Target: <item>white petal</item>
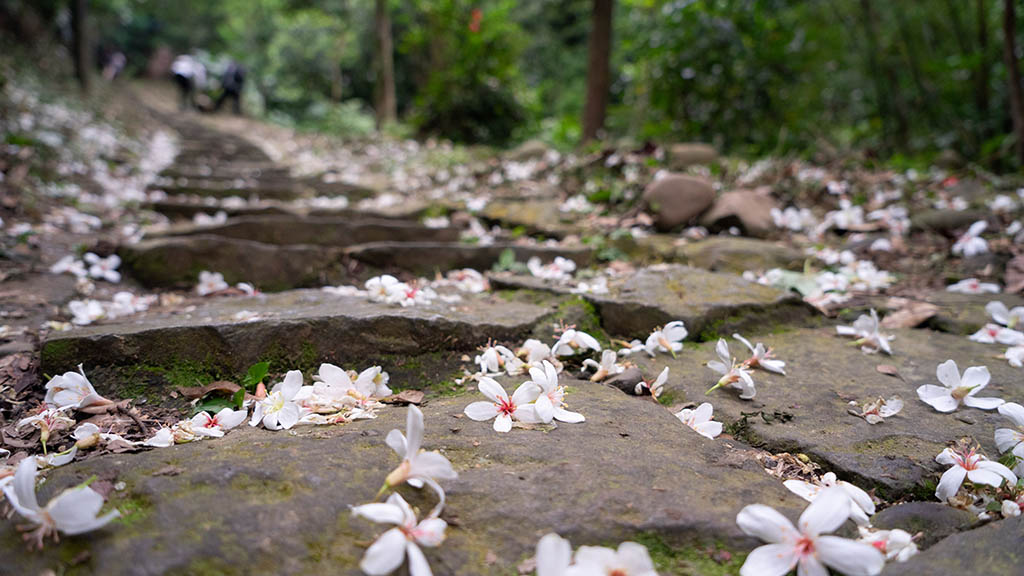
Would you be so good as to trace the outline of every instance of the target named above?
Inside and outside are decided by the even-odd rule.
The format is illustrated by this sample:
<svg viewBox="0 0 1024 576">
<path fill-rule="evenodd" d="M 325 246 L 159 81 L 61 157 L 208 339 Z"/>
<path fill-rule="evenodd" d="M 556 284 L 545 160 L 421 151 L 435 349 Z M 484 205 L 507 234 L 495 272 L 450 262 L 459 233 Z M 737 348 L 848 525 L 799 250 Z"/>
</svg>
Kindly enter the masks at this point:
<svg viewBox="0 0 1024 576">
<path fill-rule="evenodd" d="M 410 404 L 408 409 L 407 418 L 407 448 L 408 454 L 414 454 L 418 453 L 421 447 L 424 433 L 424 422 L 423 415 L 419 408 Z"/>
<path fill-rule="evenodd" d="M 796 479 L 787 480 L 783 483 L 785 487 L 808 502 L 812 502 L 821 491 L 823 487 L 804 481 Z"/>
<path fill-rule="evenodd" d="M 700 434 L 708 438 L 713 439 L 721 434 L 723 427 L 722 423 L 712 421 L 693 425 L 694 430 Z"/>
<path fill-rule="evenodd" d="M 988 460 L 983 460 L 977 463 L 977 468 L 993 472 L 1005 478 L 1010 484 L 1015 485 L 1017 482 L 1017 477 L 1009 468 L 997 462 Z"/>
<path fill-rule="evenodd" d="M 493 426 L 494 430 L 498 432 L 509 432 L 512 427 L 512 418 L 508 415 L 503 413 L 498 415 L 495 419 Z"/>
<path fill-rule="evenodd" d="M 554 418 L 559 421 L 567 423 L 580 423 L 585 421 L 585 418 L 582 414 L 566 410 L 563 408 L 556 408 L 554 411 Z"/>
<path fill-rule="evenodd" d="M 798 559 L 795 546 L 788 544 L 771 544 L 756 548 L 748 556 L 740 570 L 740 576 L 783 576 L 791 571 L 796 564 Z"/>
<path fill-rule="evenodd" d="M 500 402 L 500 400 L 507 400 L 508 396 L 504 389 L 498 382 L 491 378 L 487 377 L 480 377 L 478 383 L 478 390 L 493 402 Z"/>
<path fill-rule="evenodd" d="M 936 375 L 939 381 L 948 388 L 955 388 L 960 386 L 961 380 L 959 371 L 956 362 L 952 360 L 948 360 L 937 366 Z"/>
<path fill-rule="evenodd" d="M 1011 450 L 1021 442 L 1019 431 L 1011 429 L 1001 428 L 995 430 L 994 438 L 996 446 L 1002 454 Z"/>
<path fill-rule="evenodd" d="M 554 407 L 550 399 L 547 395 L 540 395 L 534 403 L 534 408 L 538 417 L 539 417 L 542 422 L 549 423 L 554 419 Z"/>
<path fill-rule="evenodd" d="M 963 399 L 965 405 L 978 409 L 989 410 L 996 409 L 1006 401 L 998 398 L 988 397 L 977 397 L 970 394 Z"/>
<path fill-rule="evenodd" d="M 438 518 L 428 518 L 417 525 L 417 542 L 424 546 L 431 547 L 435 547 L 439 545 L 444 541 L 447 524 L 445 521 Z"/>
<path fill-rule="evenodd" d="M 966 470 L 959 466 L 954 466 L 942 474 L 935 493 L 936 496 L 940 501 L 945 502 L 956 494 L 963 482 L 967 474 Z"/>
<path fill-rule="evenodd" d="M 485 401 L 481 401 L 471 403 L 464 409 L 464 413 L 470 418 L 477 421 L 484 421 L 489 420 L 497 416 L 499 412 L 498 408 L 494 403 Z"/>
<path fill-rule="evenodd" d="M 850 512 L 849 498 L 841 488 L 832 487 L 824 489 L 804 511 L 800 517 L 798 526 L 803 534 L 813 537 L 823 533 L 830 533 L 839 527 L 849 518 Z"/>
<path fill-rule="evenodd" d="M 562 576 L 571 563 L 572 549 L 570 543 L 556 534 L 552 533 L 546 535 L 539 540 L 536 549 L 536 576 Z"/>
<path fill-rule="evenodd" d="M 966 369 L 963 374 L 960 385 L 966 387 L 977 389 L 983 388 L 990 382 L 990 374 L 988 368 L 984 366 L 973 366 Z"/>
<path fill-rule="evenodd" d="M 524 405 L 534 401 L 541 395 L 541 387 L 531 382 L 524 382 L 514 391 L 511 399 L 513 404 L 517 406 Z"/>
<path fill-rule="evenodd" d="M 788 519 L 771 507 L 760 504 L 753 504 L 745 507 L 738 513 L 736 521 L 741 530 L 748 535 L 756 537 L 766 542 L 775 543 L 795 541 L 798 536 L 797 530 Z"/>
<path fill-rule="evenodd" d="M 360 569 L 369 576 L 384 576 L 396 570 L 404 561 L 407 539 L 399 529 L 393 528 L 382 534 L 367 550 L 360 564 Z"/>
<path fill-rule="evenodd" d="M 403 523 L 405 518 L 403 511 L 399 506 L 388 503 L 372 503 L 359 506 L 353 507 L 351 513 L 355 516 L 362 517 L 377 523 L 385 523 L 399 525 Z"/>
<path fill-rule="evenodd" d="M 819 560 L 817 556 L 805 556 L 799 559 L 797 570 L 797 576 L 829 576 L 829 572 L 823 563 Z"/>
<path fill-rule="evenodd" d="M 432 576 L 432 572 L 428 563 L 420 548 L 414 542 L 408 542 L 406 546 L 406 550 L 409 560 L 409 572 L 410 576 Z"/>
<path fill-rule="evenodd" d="M 457 477 L 457 473 L 454 471 L 450 462 L 445 456 L 437 452 L 422 452 L 412 456 L 412 470 L 409 472 L 414 475 L 420 475 L 437 479 L 453 479 Z"/>
<path fill-rule="evenodd" d="M 1008 418 L 1017 426 L 1024 427 L 1024 407 L 1017 403 L 1009 402 L 1002 405 L 998 409 L 999 413 Z"/>
<path fill-rule="evenodd" d="M 401 459 L 405 459 L 407 454 L 406 443 L 405 437 L 400 430 L 394 429 L 387 434 L 384 442 L 395 451 Z"/>
<path fill-rule="evenodd" d="M 957 401 L 952 396 L 949 389 L 943 387 L 931 385 L 922 385 L 917 389 L 917 393 L 920 399 L 937 410 L 946 413 L 954 411 L 958 405 Z"/>
<path fill-rule="evenodd" d="M 849 576 L 875 576 L 881 572 L 885 564 L 885 556 L 872 545 L 833 536 L 822 536 L 816 539 L 815 547 L 822 562 L 840 573 Z"/>
</svg>

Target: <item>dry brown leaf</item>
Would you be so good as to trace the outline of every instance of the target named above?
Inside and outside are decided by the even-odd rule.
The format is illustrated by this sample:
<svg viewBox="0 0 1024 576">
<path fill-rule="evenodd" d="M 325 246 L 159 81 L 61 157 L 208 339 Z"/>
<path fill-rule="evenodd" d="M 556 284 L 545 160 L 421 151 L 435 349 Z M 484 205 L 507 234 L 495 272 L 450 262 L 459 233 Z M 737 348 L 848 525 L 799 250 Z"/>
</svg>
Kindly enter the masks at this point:
<svg viewBox="0 0 1024 576">
<path fill-rule="evenodd" d="M 1024 289 L 1024 255 L 1017 255 L 1008 262 L 1006 266 L 1005 277 L 1005 293 L 1017 293 Z"/>
<path fill-rule="evenodd" d="M 885 364 L 881 364 L 876 366 L 876 371 L 882 374 L 902 379 L 902 377 L 898 370 L 895 366 Z"/>
<path fill-rule="evenodd" d="M 418 405 L 422 403 L 425 395 L 424 392 L 417 390 L 404 390 L 396 394 L 386 397 L 380 401 L 387 404 L 403 405 L 414 404 Z"/>
<path fill-rule="evenodd" d="M 907 328 L 912 328 L 921 324 L 937 314 L 939 309 L 936 305 L 927 302 L 902 300 L 903 305 L 898 310 L 888 313 L 881 322 L 881 326 L 886 329 Z"/>
<path fill-rule="evenodd" d="M 190 400 L 201 398 L 212 392 L 220 392 L 228 396 L 235 394 L 241 387 L 233 382 L 225 381 L 216 381 L 204 386 L 190 387 L 179 387 L 178 389 L 184 396 Z"/>
</svg>

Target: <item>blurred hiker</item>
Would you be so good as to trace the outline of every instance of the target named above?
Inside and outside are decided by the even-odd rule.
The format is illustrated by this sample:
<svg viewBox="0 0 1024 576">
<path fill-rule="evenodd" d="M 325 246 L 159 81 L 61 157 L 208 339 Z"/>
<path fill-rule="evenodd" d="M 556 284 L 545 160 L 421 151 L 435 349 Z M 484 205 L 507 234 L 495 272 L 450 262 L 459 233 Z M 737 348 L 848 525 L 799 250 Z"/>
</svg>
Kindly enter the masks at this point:
<svg viewBox="0 0 1024 576">
<path fill-rule="evenodd" d="M 118 77 L 125 67 L 126 65 L 127 59 L 124 53 L 120 51 L 116 51 L 107 58 L 103 70 L 103 76 L 106 80 L 111 81 Z"/>
<path fill-rule="evenodd" d="M 221 78 L 222 90 L 221 94 L 215 104 L 214 109 L 219 111 L 224 101 L 231 97 L 232 100 L 233 112 L 237 115 L 241 115 L 241 105 L 240 100 L 245 78 L 245 69 L 235 61 L 231 61 Z"/>
<path fill-rule="evenodd" d="M 172 73 L 179 88 L 180 96 L 180 109 L 185 110 L 189 108 L 199 108 L 196 99 L 197 93 L 205 88 L 206 80 L 206 71 L 205 66 L 191 55 L 184 54 L 178 56 L 174 61 L 171 67 Z"/>
</svg>

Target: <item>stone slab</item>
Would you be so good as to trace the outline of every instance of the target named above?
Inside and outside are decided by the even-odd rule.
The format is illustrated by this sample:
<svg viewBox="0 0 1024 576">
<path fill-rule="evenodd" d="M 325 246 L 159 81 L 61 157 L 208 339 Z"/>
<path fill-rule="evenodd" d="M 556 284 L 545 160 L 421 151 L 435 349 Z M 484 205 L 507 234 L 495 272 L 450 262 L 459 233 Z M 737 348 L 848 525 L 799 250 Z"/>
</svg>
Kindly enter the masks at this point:
<svg viewBox="0 0 1024 576">
<path fill-rule="evenodd" d="M 579 267 L 588 265 L 592 258 L 592 250 L 585 248 L 572 248 L 496 243 L 488 245 L 436 242 L 375 242 L 349 248 L 346 252 L 349 257 L 375 269 L 387 271 L 404 271 L 422 275 L 431 275 L 438 271 L 468 268 L 479 270 L 488 270 L 499 260 L 503 252 L 510 249 L 515 253 L 517 261 L 524 262 L 535 256 L 546 262 L 550 262 L 558 255 L 575 261 Z"/>
</svg>

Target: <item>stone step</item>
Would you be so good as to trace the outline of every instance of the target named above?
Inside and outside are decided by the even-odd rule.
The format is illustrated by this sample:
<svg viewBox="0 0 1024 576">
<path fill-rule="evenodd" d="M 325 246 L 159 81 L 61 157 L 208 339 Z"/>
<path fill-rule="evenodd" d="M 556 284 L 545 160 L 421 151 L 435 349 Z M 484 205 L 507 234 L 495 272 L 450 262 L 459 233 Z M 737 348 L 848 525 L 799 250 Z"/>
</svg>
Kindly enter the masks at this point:
<svg viewBox="0 0 1024 576">
<path fill-rule="evenodd" d="M 426 241 L 431 242 L 451 242 L 459 240 L 459 230 L 452 228 L 429 228 L 413 222 L 366 218 L 309 217 L 290 215 L 262 215 L 254 216 L 233 217 L 223 224 L 212 226 L 196 226 L 191 224 L 174 227 L 147 237 L 167 237 L 205 235 L 242 239 L 255 239 L 262 243 L 285 245 L 302 244 L 343 247 L 366 243 L 383 241 L 400 242 Z"/>
<path fill-rule="evenodd" d="M 559 210 L 560 202 L 556 200 L 545 200 L 533 199 L 522 201 L 503 199 L 494 199 L 489 201 L 482 211 L 481 216 L 488 220 L 499 222 L 509 229 L 521 227 L 529 234 L 538 234 L 553 238 L 563 238 L 569 235 L 582 233 L 583 227 L 576 221 L 581 217 L 577 214 L 564 213 Z"/>
<path fill-rule="evenodd" d="M 353 247 L 347 250 L 348 256 L 374 269 L 388 271 L 405 271 L 421 275 L 432 275 L 438 270 L 442 272 L 453 269 L 470 268 L 483 271 L 489 269 L 498 262 L 504 250 L 512 250 L 520 262 L 536 256 L 546 263 L 552 261 L 557 255 L 573 260 L 580 266 L 588 266 L 592 259 L 592 250 L 585 248 L 572 248 L 496 243 L 489 245 L 435 242 L 376 242 Z"/>
<path fill-rule="evenodd" d="M 254 241 L 210 235 L 189 236 L 158 238 L 120 247 L 118 253 L 123 261 L 123 269 L 144 286 L 190 288 L 196 284 L 199 272 L 205 270 L 221 272 L 228 283 L 249 282 L 266 291 L 277 291 L 291 288 L 320 286 L 339 283 L 350 276 L 344 269 L 342 248 L 297 244 L 284 246 Z"/>
<path fill-rule="evenodd" d="M 741 328 L 768 329 L 809 318 L 814 313 L 796 294 L 746 281 L 736 275 L 716 273 L 680 265 L 659 265 L 640 269 L 630 276 L 608 280 L 609 294 L 581 294 L 596 308 L 604 329 L 610 334 L 627 338 L 644 338 L 654 327 L 676 320 L 683 320 L 691 335 L 689 339 L 709 340 Z M 492 285 L 498 288 L 544 290 L 562 294 L 572 294 L 571 286 L 528 276 L 498 274 L 492 280 Z"/>
<path fill-rule="evenodd" d="M 449 497 L 442 517 L 450 523 L 443 544 L 423 550 L 435 575 L 478 574 L 516 574 L 518 565 L 533 555 L 539 537 L 557 531 L 575 545 L 613 545 L 632 539 L 650 546 L 668 574 L 737 573 L 746 553 L 759 542 L 740 533 L 734 519 L 743 505 L 761 501 L 795 519 L 805 504 L 760 468 L 751 450 L 731 440 L 709 440 L 686 428 L 665 409 L 650 401 L 626 398 L 616 390 L 587 382 L 568 381 L 571 405 L 588 419 L 547 431 L 514 429 L 508 434 L 494 433 L 489 422 L 471 422 L 461 411 L 479 395 L 440 398 L 424 405 L 426 449 L 439 449 L 450 458 L 460 477 L 442 483 Z M 125 490 L 112 493 L 110 505 L 125 508 L 127 518 L 85 538 L 62 538 L 62 546 L 48 546 L 42 553 L 26 554 L 12 522 L 0 523 L 0 554 L 14 562 L 19 574 L 37 574 L 66 557 L 81 558 L 91 573 L 145 576 L 162 574 L 287 575 L 325 573 L 357 576 L 364 549 L 389 527 L 352 517 L 350 507 L 371 502 L 385 476 L 400 462 L 383 440 L 390 429 L 405 429 L 406 408 L 385 407 L 376 419 L 335 426 L 272 432 L 242 426 L 220 439 L 131 454 L 108 455 L 61 467 L 48 474 L 47 491 L 72 486 L 93 475 L 125 484 Z M 398 490 L 424 516 L 436 502 L 429 492 L 403 487 Z"/>
<path fill-rule="evenodd" d="M 889 563 L 881 576 L 916 576 L 920 575 L 955 576 L 966 574 L 1015 575 L 1021 573 L 1021 557 L 1020 546 L 1024 532 L 1024 517 L 1016 517 L 990 523 L 977 529 L 952 535 L 904 563 Z"/>
<path fill-rule="evenodd" d="M 551 306 L 506 301 L 492 295 L 467 296 L 452 305 L 441 301 L 404 308 L 396 305 L 370 302 L 365 296 L 340 296 L 320 290 L 299 290 L 249 297 L 214 297 L 197 300 L 194 307 L 179 307 L 174 311 L 156 308 L 122 321 L 81 327 L 65 333 L 55 333 L 42 345 L 43 370 L 56 375 L 83 362 L 88 369 L 108 367 L 161 367 L 172 370 L 185 365 L 197 367 L 206 374 L 244 375 L 246 367 L 258 361 L 275 358 L 274 364 L 285 363 L 310 370 L 321 361 L 349 364 L 382 364 L 406 387 L 427 388 L 432 380 L 448 378 L 457 367 L 453 365 L 443 374 L 436 373 L 442 352 L 471 352 L 489 339 L 508 341 L 522 340 L 538 322 L 554 312 Z M 106 375 L 107 387 L 126 378 L 124 370 Z"/>
<path fill-rule="evenodd" d="M 1019 369 L 1011 368 L 1005 360 L 993 358 L 1004 348 L 970 342 L 966 337 L 925 330 L 897 330 L 893 356 L 865 354 L 848 339 L 837 336 L 833 327 L 802 329 L 751 338 L 773 348 L 776 356 L 786 362 L 786 377 L 759 370 L 752 373 L 758 392 L 752 401 L 739 400 L 735 390 L 723 389 L 704 395 L 720 376 L 703 365 L 717 359 L 714 341 L 687 348 L 674 359 L 663 354 L 652 360 L 642 354 L 631 356 L 651 377 L 667 365 L 671 375 L 664 391 L 673 402 L 712 402 L 717 418 L 749 442 L 772 451 L 796 451 L 806 453 L 825 467 L 869 490 L 873 485 L 883 498 L 894 499 L 909 495 L 930 501 L 934 496 L 923 487 L 925 480 L 937 481 L 939 471 L 945 470 L 933 460 L 950 443 L 968 436 L 978 441 L 989 457 L 998 458 L 992 430 L 1007 423 L 997 412 L 962 407 L 954 414 L 941 414 L 917 398 L 916 389 L 923 384 L 937 384 L 936 365 L 953 358 L 962 372 L 971 365 L 987 365 L 993 377 L 981 394 L 1018 402 L 1024 395 Z M 880 396 L 887 398 L 896 394 L 904 400 L 904 409 L 896 416 L 874 425 L 847 413 L 852 400 L 861 405 Z M 750 356 L 745 346 L 722 333 L 729 341 L 730 353 L 741 361 Z M 879 373 L 878 365 L 895 366 L 902 379 Z"/>
</svg>

